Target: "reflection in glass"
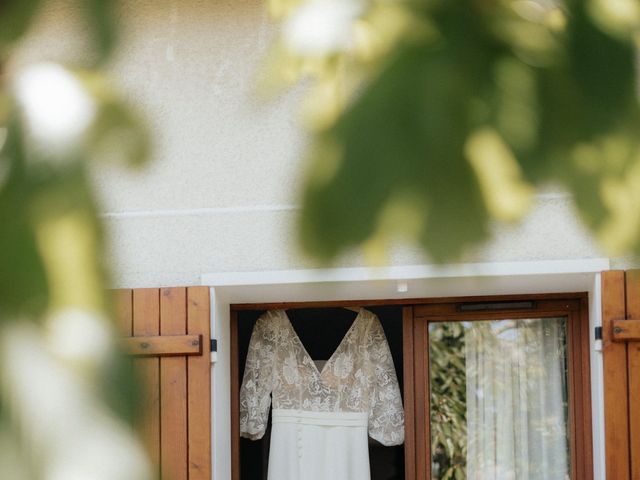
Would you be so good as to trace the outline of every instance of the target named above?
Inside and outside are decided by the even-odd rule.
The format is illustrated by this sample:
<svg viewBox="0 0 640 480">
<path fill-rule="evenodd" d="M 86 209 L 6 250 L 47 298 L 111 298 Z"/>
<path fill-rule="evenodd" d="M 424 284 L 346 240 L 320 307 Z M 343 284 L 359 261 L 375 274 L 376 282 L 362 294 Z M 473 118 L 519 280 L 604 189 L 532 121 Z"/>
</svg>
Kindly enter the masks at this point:
<svg viewBox="0 0 640 480">
<path fill-rule="evenodd" d="M 564 480 L 569 478 L 567 390 L 566 318 L 543 318 L 536 319 L 460 322 L 430 322 L 429 327 L 429 362 L 432 480 Z"/>
</svg>

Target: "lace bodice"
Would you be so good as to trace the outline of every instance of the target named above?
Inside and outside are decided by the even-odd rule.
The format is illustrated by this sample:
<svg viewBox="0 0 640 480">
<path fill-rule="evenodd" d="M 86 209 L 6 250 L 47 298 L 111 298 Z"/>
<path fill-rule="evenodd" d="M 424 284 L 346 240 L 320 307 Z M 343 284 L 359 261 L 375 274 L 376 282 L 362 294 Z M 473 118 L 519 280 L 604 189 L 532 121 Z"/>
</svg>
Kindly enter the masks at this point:
<svg viewBox="0 0 640 480">
<path fill-rule="evenodd" d="M 404 417 L 400 391 L 389 347 L 379 319 L 371 312 L 361 309 L 353 324 L 333 354 L 319 371 L 301 342 L 285 312 L 281 310 L 268 311 L 259 318 L 252 333 L 240 395 L 240 430 L 242 436 L 253 439 L 261 439 L 266 429 L 271 401 L 275 409 L 288 409 L 321 412 L 364 412 L 368 414 L 368 430 L 371 437 L 385 445 L 400 445 L 404 439 Z"/>
</svg>

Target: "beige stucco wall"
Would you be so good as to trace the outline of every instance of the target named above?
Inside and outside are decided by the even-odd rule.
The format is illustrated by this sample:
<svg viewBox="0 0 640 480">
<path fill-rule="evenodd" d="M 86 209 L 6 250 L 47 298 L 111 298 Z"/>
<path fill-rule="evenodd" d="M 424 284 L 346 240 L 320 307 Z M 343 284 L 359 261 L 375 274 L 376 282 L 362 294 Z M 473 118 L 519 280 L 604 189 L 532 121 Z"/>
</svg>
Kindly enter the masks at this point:
<svg viewBox="0 0 640 480">
<path fill-rule="evenodd" d="M 125 94 L 146 114 L 157 140 L 152 164 L 141 172 L 130 172 L 112 167 L 96 167 L 94 177 L 100 196 L 111 247 L 108 260 L 115 270 L 114 283 L 118 286 L 154 286 L 198 283 L 200 273 L 308 268 L 311 264 L 296 251 L 295 226 L 304 137 L 297 120 L 297 91 L 264 103 L 253 94 L 254 76 L 274 31 L 261 0 L 196 1 L 192 0 L 133 0 L 126 2 L 122 15 L 124 42 L 110 68 Z M 539 195 L 535 209 L 520 226 L 498 228 L 495 242 L 481 248 L 467 260 L 483 262 L 525 260 L 594 258 L 603 256 L 576 219 L 569 198 L 556 192 Z M 68 31 L 78 31 L 73 2 L 61 1 L 51 5 L 20 52 L 20 63 L 50 58 L 76 59 L 83 54 Z M 401 246 L 389 257 L 392 264 L 415 264 L 428 262 L 418 251 Z M 356 254 L 342 260 L 341 265 L 361 265 L 362 259 Z"/>
</svg>

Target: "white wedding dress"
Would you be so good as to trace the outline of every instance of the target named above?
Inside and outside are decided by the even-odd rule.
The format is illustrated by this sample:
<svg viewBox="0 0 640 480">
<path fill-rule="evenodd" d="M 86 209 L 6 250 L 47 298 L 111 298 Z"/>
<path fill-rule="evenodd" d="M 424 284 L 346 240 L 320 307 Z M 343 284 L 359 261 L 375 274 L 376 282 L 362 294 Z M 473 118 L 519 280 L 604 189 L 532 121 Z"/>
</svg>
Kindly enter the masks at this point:
<svg viewBox="0 0 640 480">
<path fill-rule="evenodd" d="M 240 431 L 242 436 L 252 439 L 263 438 L 267 425 L 270 405 L 273 401 L 272 424 L 268 480 L 370 480 L 367 434 L 384 445 L 400 445 L 404 439 L 404 417 L 400 392 L 390 350 L 380 322 L 376 315 L 362 308 L 353 324 L 323 368 L 319 370 L 305 349 L 284 310 L 268 311 L 259 318 L 252 333 L 240 395 Z"/>
</svg>

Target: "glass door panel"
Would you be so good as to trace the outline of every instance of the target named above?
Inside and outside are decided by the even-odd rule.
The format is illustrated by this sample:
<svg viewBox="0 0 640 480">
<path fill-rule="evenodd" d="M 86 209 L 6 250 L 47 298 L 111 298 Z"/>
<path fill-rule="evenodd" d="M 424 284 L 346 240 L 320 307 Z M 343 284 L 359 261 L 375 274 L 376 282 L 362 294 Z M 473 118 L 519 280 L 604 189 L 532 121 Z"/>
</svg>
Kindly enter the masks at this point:
<svg viewBox="0 0 640 480">
<path fill-rule="evenodd" d="M 567 318 L 563 317 L 547 318 L 459 321 L 428 321 L 430 450 L 431 454 L 431 480 L 564 480 L 570 478 L 568 391 Z"/>
</svg>

